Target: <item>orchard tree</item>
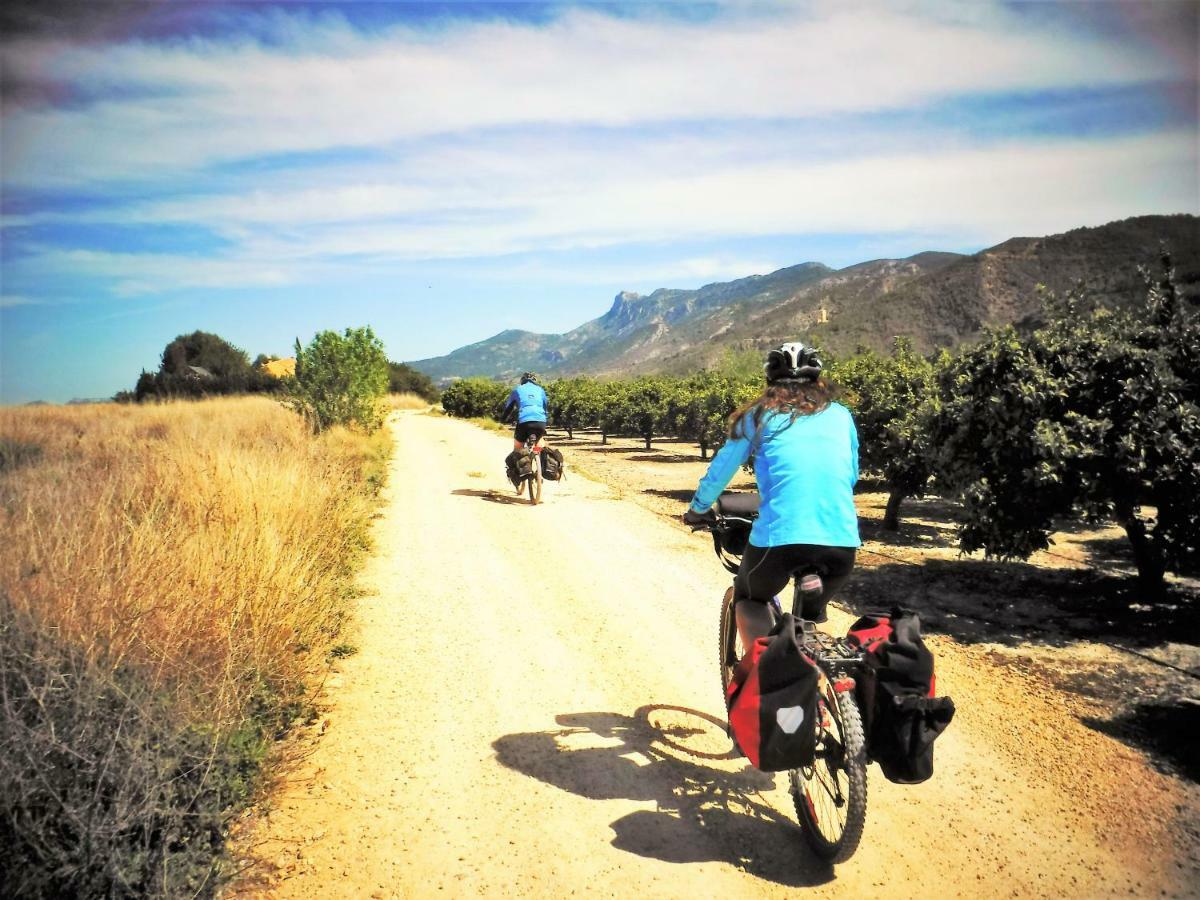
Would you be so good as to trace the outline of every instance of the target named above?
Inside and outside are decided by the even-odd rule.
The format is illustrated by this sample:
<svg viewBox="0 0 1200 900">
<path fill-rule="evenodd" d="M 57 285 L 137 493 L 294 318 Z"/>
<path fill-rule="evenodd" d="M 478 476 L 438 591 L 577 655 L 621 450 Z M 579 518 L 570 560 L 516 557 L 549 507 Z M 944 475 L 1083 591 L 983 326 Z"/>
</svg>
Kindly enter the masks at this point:
<svg viewBox="0 0 1200 900">
<path fill-rule="evenodd" d="M 575 429 L 589 426 L 595 423 L 596 413 L 594 399 L 596 395 L 596 383 L 591 379 L 580 376 L 567 379 L 560 379 L 550 384 L 547 389 L 551 420 L 556 426 L 566 430 L 569 438 L 573 438 Z"/>
<path fill-rule="evenodd" d="M 931 473 L 931 448 L 929 442 L 929 420 L 938 407 L 935 363 L 913 351 L 909 338 L 897 337 L 889 358 L 867 351 L 839 364 L 834 377 L 847 390 L 846 402 L 853 410 L 860 440 L 861 467 L 881 474 L 889 491 L 883 526 L 891 530 L 898 530 L 901 504 L 905 497 L 922 495 Z"/>
<path fill-rule="evenodd" d="M 734 410 L 760 392 L 762 385 L 760 376 L 744 376 L 737 378 L 710 371 L 695 375 L 680 384 L 672 401 L 668 416 L 674 433 L 698 443 L 701 450 L 701 460 L 707 459 L 709 450 L 724 442 L 729 424 L 729 418 Z"/>
<path fill-rule="evenodd" d="M 646 450 L 650 450 L 653 435 L 667 433 L 667 413 L 674 385 L 668 379 L 644 376 L 627 383 L 622 393 L 619 417 L 621 429 L 644 438 Z"/>
<path fill-rule="evenodd" d="M 446 412 L 453 416 L 466 418 L 485 417 L 500 421 L 502 417 L 504 404 L 510 390 L 505 384 L 481 377 L 459 379 L 451 384 L 442 392 L 442 405 Z"/>
<path fill-rule="evenodd" d="M 353 425 L 372 433 L 383 423 L 383 410 L 380 401 L 388 387 L 388 365 L 383 345 L 370 327 L 348 328 L 341 334 L 329 330 L 318 333 L 305 348 L 297 338 L 295 343 L 296 369 L 289 404 L 304 416 L 316 434 L 333 425 Z"/>
<path fill-rule="evenodd" d="M 1200 326 L 1179 299 L 1169 258 L 1164 255 L 1162 278 L 1148 281 L 1147 315 L 1138 318 L 1101 309 L 1085 312 L 1077 295 L 1047 302 L 1049 324 L 1026 339 L 1010 328 L 996 332 L 952 362 L 941 379 L 943 407 L 933 421 L 939 477 L 962 493 L 966 518 L 959 534 L 963 550 L 981 549 L 999 558 L 1022 558 L 1047 546 L 1055 517 L 1081 512 L 1091 521 L 1112 515 L 1128 535 L 1142 585 L 1155 595 L 1163 592 L 1165 571 L 1194 572 L 1198 566 L 1200 532 L 1200 389 L 1196 375 L 1200 359 Z"/>
</svg>

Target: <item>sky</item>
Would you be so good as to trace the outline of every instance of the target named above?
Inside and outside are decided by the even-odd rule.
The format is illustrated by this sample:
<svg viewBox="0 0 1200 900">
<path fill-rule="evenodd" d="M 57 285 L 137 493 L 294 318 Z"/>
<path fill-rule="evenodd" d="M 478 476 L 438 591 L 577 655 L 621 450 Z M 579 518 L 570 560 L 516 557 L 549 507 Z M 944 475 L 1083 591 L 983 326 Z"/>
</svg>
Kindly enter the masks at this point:
<svg viewBox="0 0 1200 900">
<path fill-rule="evenodd" d="M 643 3 L 104 2 L 100 0 L 8 0 L 0 21 L 0 403 L 106 397 L 132 386 L 174 337 L 198 329 L 217 333 L 249 353 L 283 355 L 321 330 L 371 325 L 395 361 L 440 355 L 508 328 L 562 332 L 604 313 L 617 292 L 696 287 L 815 260 L 834 267 L 931 250 L 974 252 L 1015 236 L 1050 234 L 1143 214 L 1200 213 L 1197 85 L 1200 2 L 1135 2 Z"/>
</svg>

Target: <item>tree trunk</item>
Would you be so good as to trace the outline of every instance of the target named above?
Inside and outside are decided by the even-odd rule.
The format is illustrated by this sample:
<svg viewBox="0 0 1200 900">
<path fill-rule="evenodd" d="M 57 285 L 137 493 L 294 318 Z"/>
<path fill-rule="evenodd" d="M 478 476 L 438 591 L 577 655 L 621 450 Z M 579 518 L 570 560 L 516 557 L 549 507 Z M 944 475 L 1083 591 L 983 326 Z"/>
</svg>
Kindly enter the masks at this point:
<svg viewBox="0 0 1200 900">
<path fill-rule="evenodd" d="M 648 432 L 643 435 L 645 442 L 645 448 L 647 451 L 651 450 L 651 443 L 652 433 Z"/>
<path fill-rule="evenodd" d="M 707 460 L 708 444 L 706 440 L 701 440 L 700 443 L 701 457 L 702 461 Z"/>
<path fill-rule="evenodd" d="M 573 428 L 571 425 L 567 425 L 566 428 L 568 434 L 568 438 L 573 440 Z"/>
<path fill-rule="evenodd" d="M 1132 504 L 1117 502 L 1116 509 L 1118 520 L 1126 532 L 1132 548 L 1138 571 L 1138 578 L 1141 585 L 1152 597 L 1161 597 L 1165 591 L 1165 564 L 1161 550 L 1154 542 L 1152 537 L 1147 531 L 1144 522 L 1138 518 Z"/>
<path fill-rule="evenodd" d="M 607 432 L 602 428 L 602 439 L 601 444 L 606 446 L 607 442 Z"/>
<path fill-rule="evenodd" d="M 898 531 L 899 527 L 899 520 L 900 508 L 905 495 L 901 490 L 894 488 L 890 492 L 886 508 L 883 523 L 883 527 L 888 530 L 894 531 Z"/>
</svg>

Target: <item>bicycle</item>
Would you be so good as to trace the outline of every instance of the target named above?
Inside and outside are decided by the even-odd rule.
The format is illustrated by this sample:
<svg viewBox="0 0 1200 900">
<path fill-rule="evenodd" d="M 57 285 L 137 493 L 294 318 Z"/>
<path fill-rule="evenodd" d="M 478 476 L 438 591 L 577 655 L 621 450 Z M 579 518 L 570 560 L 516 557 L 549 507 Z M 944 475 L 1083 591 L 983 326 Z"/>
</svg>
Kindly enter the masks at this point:
<svg viewBox="0 0 1200 900">
<path fill-rule="evenodd" d="M 530 467 L 530 472 L 521 475 L 516 487 L 517 496 L 527 490 L 531 505 L 537 505 L 541 500 L 543 481 L 540 456 L 540 452 L 535 449 L 538 439 L 536 435 L 531 435 L 525 439 L 522 451 L 529 457 Z"/>
<path fill-rule="evenodd" d="M 811 568 L 795 574 L 792 613 L 801 624 L 801 647 L 818 669 L 818 712 L 816 720 L 816 746 L 812 764 L 788 771 L 792 798 L 803 834 L 816 856 L 834 864 L 848 860 L 858 847 L 865 822 L 867 761 L 863 721 L 855 693 L 856 677 L 864 664 L 862 652 L 840 639 L 818 630 L 814 622 L 800 618 L 802 576 L 821 573 Z M 758 508 L 758 494 L 725 493 L 718 499 L 710 522 L 696 527 L 712 533 L 716 555 L 726 570 L 736 575 Z M 723 697 L 727 697 L 735 666 L 747 649 L 741 646 L 734 613 L 734 589 L 731 584 L 723 596 L 719 628 L 719 660 Z M 784 612 L 778 596 L 768 604 L 775 625 Z"/>
</svg>

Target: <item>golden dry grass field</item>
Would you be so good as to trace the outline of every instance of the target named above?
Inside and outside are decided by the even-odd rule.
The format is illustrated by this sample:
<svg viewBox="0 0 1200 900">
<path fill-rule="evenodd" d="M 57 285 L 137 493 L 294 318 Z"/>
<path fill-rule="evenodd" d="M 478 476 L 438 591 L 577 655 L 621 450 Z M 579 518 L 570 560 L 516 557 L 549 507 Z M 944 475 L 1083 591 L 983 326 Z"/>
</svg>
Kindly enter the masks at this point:
<svg viewBox="0 0 1200 900">
<path fill-rule="evenodd" d="M 0 409 L 0 684 L 4 688 L 0 725 L 0 855 L 4 870 L 37 873 L 28 891 L 166 893 L 203 891 L 214 882 L 211 846 L 220 847 L 228 812 L 252 794 L 258 769 L 276 732 L 303 711 L 334 653 L 343 652 L 353 569 L 366 545 L 367 525 L 390 447 L 386 430 L 369 437 L 336 428 L 314 439 L 295 415 L 266 398 L 240 398 L 141 406 L 24 407 Z"/>
</svg>

